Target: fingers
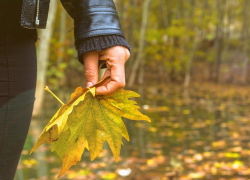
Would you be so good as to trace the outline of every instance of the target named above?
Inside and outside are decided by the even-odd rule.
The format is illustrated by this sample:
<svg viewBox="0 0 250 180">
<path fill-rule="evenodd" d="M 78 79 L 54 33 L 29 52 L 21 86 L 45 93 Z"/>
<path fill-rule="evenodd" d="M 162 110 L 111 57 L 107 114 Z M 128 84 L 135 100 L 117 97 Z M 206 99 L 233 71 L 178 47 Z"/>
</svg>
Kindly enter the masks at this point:
<svg viewBox="0 0 250 180">
<path fill-rule="evenodd" d="M 97 83 L 98 81 L 98 65 L 99 55 L 98 51 L 94 51 L 86 53 L 83 56 L 84 67 L 86 80 L 86 87 L 89 87 Z"/>
<path fill-rule="evenodd" d="M 111 70 L 107 69 L 107 70 L 104 75 L 104 78 L 108 77 L 106 76 L 111 76 L 111 81 L 105 85 L 97 87 L 96 92 L 97 95 L 109 95 L 113 93 L 119 89 L 125 87 L 125 78 L 124 65 L 120 64 L 115 64 L 111 66 Z"/>
<path fill-rule="evenodd" d="M 108 49 L 100 53 L 100 55 L 99 59 L 102 60 L 106 60 L 106 63 L 108 70 L 106 71 L 104 76 L 107 77 L 109 74 L 111 77 L 111 81 L 105 85 L 101 86 L 96 89 L 96 94 L 99 95 L 109 95 L 113 93 L 119 89 L 125 87 L 125 71 L 124 67 L 125 63 L 129 57 L 130 56 L 126 53 L 126 49 L 128 49 L 121 46 L 117 46 Z"/>
<path fill-rule="evenodd" d="M 125 62 L 129 59 L 130 55 L 130 53 L 128 49 L 122 46 L 115 46 L 101 51 L 100 50 L 100 55 L 99 60 L 107 60 L 111 57 L 112 57 L 116 58 L 115 57 L 119 59 L 119 57 L 121 57 L 120 59 L 121 61 L 124 57 Z"/>
<path fill-rule="evenodd" d="M 125 84 L 121 84 L 114 81 L 110 81 L 107 85 L 103 86 L 101 86 L 97 87 L 96 92 L 97 95 L 109 95 L 113 93 L 119 89 L 125 87 Z"/>
</svg>

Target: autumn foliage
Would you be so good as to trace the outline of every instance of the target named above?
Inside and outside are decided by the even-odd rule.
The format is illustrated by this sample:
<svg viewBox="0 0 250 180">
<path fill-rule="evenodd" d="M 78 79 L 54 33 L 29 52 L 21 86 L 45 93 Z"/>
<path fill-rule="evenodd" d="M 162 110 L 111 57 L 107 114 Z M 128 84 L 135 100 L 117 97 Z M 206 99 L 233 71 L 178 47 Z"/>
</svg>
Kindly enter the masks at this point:
<svg viewBox="0 0 250 180">
<path fill-rule="evenodd" d="M 128 99 L 134 97 L 140 97 L 137 93 L 127 90 L 121 89 L 109 96 L 99 96 L 95 94 L 95 88 L 109 80 L 109 77 L 90 88 L 84 88 L 78 87 L 72 95 L 68 103 L 62 105 L 46 126 L 32 150 L 31 153 L 42 144 L 45 143 L 51 144 L 51 150 L 56 152 L 63 161 L 62 168 L 58 177 L 62 175 L 73 165 L 75 165 L 80 159 L 86 147 L 89 151 L 91 160 L 94 160 L 102 150 L 104 141 L 107 141 L 110 147 L 116 161 L 118 161 L 120 153 L 121 145 L 123 144 L 122 137 L 125 137 L 129 142 L 129 136 L 127 130 L 121 117 L 124 117 L 133 120 L 145 120 L 150 122 L 149 118 L 138 111 L 139 107 L 137 106 L 135 101 Z"/>
</svg>

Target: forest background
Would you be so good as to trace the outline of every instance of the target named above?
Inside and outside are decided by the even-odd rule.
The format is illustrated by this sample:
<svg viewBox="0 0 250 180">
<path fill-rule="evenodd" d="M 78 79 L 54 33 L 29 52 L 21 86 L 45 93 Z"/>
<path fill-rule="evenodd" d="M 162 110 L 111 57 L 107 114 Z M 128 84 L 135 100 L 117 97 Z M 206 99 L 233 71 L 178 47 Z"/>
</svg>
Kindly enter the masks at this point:
<svg viewBox="0 0 250 180">
<path fill-rule="evenodd" d="M 132 49 L 130 58 L 126 63 L 126 88 L 138 92 L 142 97 L 136 99 L 143 113 L 151 117 L 152 123 L 130 121 L 124 120 L 130 136 L 130 142 L 124 141 L 119 162 L 115 163 L 108 145 L 104 144 L 104 149 L 95 161 L 91 162 L 87 152 L 82 156 L 82 161 L 70 169 L 62 179 L 101 180 L 194 180 L 201 179 L 232 180 L 245 180 L 250 179 L 250 97 L 249 46 L 250 0 L 115 0 L 123 30 Z M 28 154 L 48 121 L 61 105 L 52 96 L 44 91 L 45 84 L 61 98 L 63 102 L 67 102 L 74 89 L 79 86 L 85 87 L 84 68 L 76 59 L 77 53 L 74 46 L 73 21 L 62 7 L 59 0 L 51 0 L 47 29 L 39 30 L 39 39 L 37 43 L 38 67 L 38 76 L 35 106 L 29 134 L 24 147 L 16 175 L 16 180 L 38 179 L 45 180 L 55 179 L 60 170 L 61 160 L 56 154 L 50 152 L 50 146 L 41 146 L 33 155 Z"/>
<path fill-rule="evenodd" d="M 249 12 L 250 2 L 247 0 L 180 0 L 176 1 L 170 0 L 115 0 L 122 27 L 129 43 L 132 48 L 132 52 L 130 60 L 126 63 L 126 79 L 128 88 L 141 87 L 151 85 L 177 83 L 187 88 L 194 82 L 208 82 L 228 84 L 237 84 L 246 85 L 250 83 L 248 68 L 249 68 Z M 42 87 L 46 84 L 54 88 L 84 86 L 83 66 L 78 61 L 76 51 L 74 47 L 73 26 L 72 20 L 57 1 L 51 3 L 51 9 L 47 29 L 40 31 L 40 40 L 38 43 L 38 78 L 37 103 L 34 114 L 39 111 L 43 97 L 43 91 Z"/>
</svg>

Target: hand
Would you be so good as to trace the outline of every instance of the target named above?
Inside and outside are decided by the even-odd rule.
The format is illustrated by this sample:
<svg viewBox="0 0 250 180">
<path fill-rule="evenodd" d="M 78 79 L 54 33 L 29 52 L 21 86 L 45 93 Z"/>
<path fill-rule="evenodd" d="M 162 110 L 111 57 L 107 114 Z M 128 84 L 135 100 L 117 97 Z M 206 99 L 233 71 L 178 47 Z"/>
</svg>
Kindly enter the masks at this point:
<svg viewBox="0 0 250 180">
<path fill-rule="evenodd" d="M 126 47 L 120 46 L 115 46 L 101 51 L 100 52 L 96 51 L 92 51 L 84 54 L 83 57 L 84 67 L 85 71 L 85 75 L 87 83 L 86 86 L 89 87 L 97 83 L 98 81 L 98 64 L 99 60 L 106 61 L 107 70 L 106 71 L 103 77 L 104 78 L 108 77 L 106 76 L 111 76 L 111 81 L 105 85 L 98 87 L 97 86 L 96 93 L 98 95 L 109 95 L 121 88 L 125 87 L 125 69 L 124 67 L 126 62 L 130 56 L 130 52 L 129 51 Z"/>
</svg>

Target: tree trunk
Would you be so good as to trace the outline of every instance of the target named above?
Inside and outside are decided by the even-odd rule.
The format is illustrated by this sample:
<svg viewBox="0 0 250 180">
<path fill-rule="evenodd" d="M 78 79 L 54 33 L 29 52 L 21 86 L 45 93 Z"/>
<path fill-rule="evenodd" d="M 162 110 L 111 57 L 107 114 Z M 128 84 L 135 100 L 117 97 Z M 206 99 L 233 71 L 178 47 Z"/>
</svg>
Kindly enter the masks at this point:
<svg viewBox="0 0 250 180">
<path fill-rule="evenodd" d="M 60 18 L 60 35 L 59 42 L 61 46 L 59 50 L 59 55 L 57 60 L 57 64 L 58 66 L 62 63 L 64 51 L 65 51 L 64 45 L 66 34 L 66 11 L 62 8 L 61 7 Z"/>
<path fill-rule="evenodd" d="M 50 38 L 51 38 L 54 26 L 55 15 L 56 15 L 58 1 L 56 0 L 52 0 L 50 3 L 50 8 L 47 24 L 47 28 L 43 30 L 40 30 L 40 41 L 38 45 L 38 58 L 37 56 L 38 63 L 37 61 L 38 66 L 37 79 L 36 96 L 36 100 L 34 105 L 33 116 L 37 116 L 39 113 L 43 102 L 44 90 L 45 81 L 46 77 L 47 63 L 49 58 L 50 42 Z"/>
<path fill-rule="evenodd" d="M 141 62 L 141 61 L 145 61 L 143 59 L 143 52 L 145 44 L 145 38 L 147 26 L 148 25 L 149 13 L 150 5 L 153 0 L 145 0 L 143 4 L 142 22 L 141 24 L 140 33 L 139 44 L 139 48 L 138 53 L 136 57 L 133 65 L 131 71 L 129 78 L 128 85 L 128 87 L 132 87 L 134 84 L 135 79 L 137 71 L 138 71 L 139 66 Z"/>
<path fill-rule="evenodd" d="M 222 11 L 220 1 L 216 1 L 217 15 L 218 13 L 217 18 L 218 20 L 216 25 L 215 38 L 215 69 L 213 79 L 214 82 L 218 82 L 220 73 L 221 60 L 221 56 L 223 47 L 223 42 L 222 44 L 223 38 L 221 29 L 222 23 L 223 14 Z"/>
<path fill-rule="evenodd" d="M 224 6 L 225 4 L 226 9 L 225 13 L 227 18 L 228 23 L 227 24 L 224 29 L 225 29 L 224 37 L 225 37 L 223 50 L 222 51 L 222 59 L 226 61 L 224 62 L 229 62 L 229 53 L 230 37 L 231 33 L 230 32 L 230 28 L 231 24 L 232 14 L 230 10 L 230 1 L 232 0 L 226 0 Z"/>
<path fill-rule="evenodd" d="M 160 28 L 167 28 L 169 23 L 168 24 L 168 19 L 167 15 L 170 11 L 171 13 L 171 8 L 168 9 L 167 3 L 166 0 L 159 0 L 159 6 L 158 4 L 159 8 L 159 11 L 161 15 L 160 14 L 159 19 L 160 25 L 159 23 Z"/>
<path fill-rule="evenodd" d="M 40 151 L 38 150 L 33 153 L 34 158 L 39 162 L 36 166 L 37 171 L 37 175 L 39 179 L 45 180 L 49 180 L 49 169 L 48 164 L 45 160 L 45 157 L 47 157 L 47 151 Z M 33 119 L 30 125 L 30 129 L 34 132 L 31 137 L 33 145 L 35 145 L 38 138 L 39 138 L 40 132 L 42 132 L 42 126 L 43 126 L 39 120 L 40 119 Z M 44 148 L 45 146 L 43 143 L 42 147 Z"/>
<path fill-rule="evenodd" d="M 130 16 L 129 17 L 128 21 L 129 21 L 128 31 L 128 35 L 127 39 L 129 44 L 132 49 L 135 47 L 135 38 L 134 33 L 135 35 L 134 30 L 136 29 L 136 25 L 138 24 L 136 21 L 135 16 L 136 18 L 136 14 L 135 12 L 138 7 L 137 6 L 138 0 L 133 0 L 131 3 L 131 7 L 129 8 L 133 9 L 130 11 L 132 11 Z M 131 53 L 130 59 L 131 60 L 127 61 L 126 66 L 126 80 L 129 76 L 127 75 L 131 73 L 130 72 L 132 68 L 134 62 L 135 56 L 135 54 L 133 50 Z"/>
<path fill-rule="evenodd" d="M 144 64 L 145 64 L 143 60 L 140 65 L 139 73 L 138 77 L 139 91 L 139 93 L 142 101 L 144 98 L 144 90 L 143 92 L 144 86 L 143 88 L 144 80 Z"/>
<path fill-rule="evenodd" d="M 242 83 L 245 84 L 246 84 L 247 78 L 247 72 L 249 60 L 248 53 L 249 36 L 249 26 L 248 28 L 249 18 L 248 20 L 249 16 L 248 10 L 249 4 L 249 0 L 245 0 L 244 3 L 243 11 L 244 15 L 243 34 L 242 32 L 243 36 L 244 42 L 243 48 L 244 60 L 243 64 L 242 79 Z"/>
<path fill-rule="evenodd" d="M 203 9 L 201 14 L 199 18 L 198 23 L 195 28 L 195 33 L 192 47 L 190 51 L 189 58 L 187 64 L 185 75 L 184 86 L 184 88 L 188 88 L 190 84 L 191 74 L 190 76 L 191 72 L 191 68 L 194 57 L 194 54 L 196 50 L 199 37 L 198 33 L 199 33 L 201 26 L 200 28 L 203 18 L 204 20 L 204 14 L 206 13 L 202 12 L 204 11 L 206 6 L 207 0 L 203 0 L 203 5 L 202 9 Z"/>
</svg>

